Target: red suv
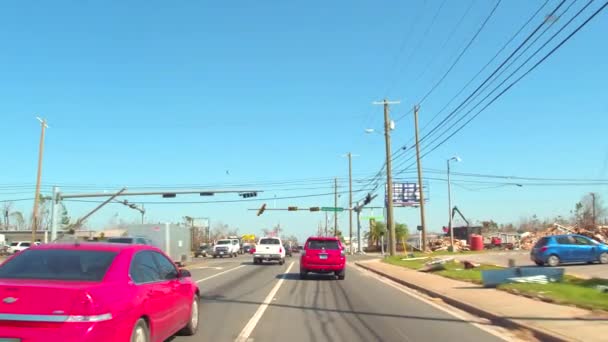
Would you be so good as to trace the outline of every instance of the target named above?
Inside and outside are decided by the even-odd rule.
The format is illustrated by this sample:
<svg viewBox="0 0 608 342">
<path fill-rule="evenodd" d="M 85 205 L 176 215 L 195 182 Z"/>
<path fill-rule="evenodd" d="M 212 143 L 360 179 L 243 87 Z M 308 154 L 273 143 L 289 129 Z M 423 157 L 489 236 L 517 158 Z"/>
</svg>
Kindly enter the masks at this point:
<svg viewBox="0 0 608 342">
<path fill-rule="evenodd" d="M 334 273 L 342 281 L 345 277 L 345 273 L 346 259 L 343 245 L 337 237 L 311 237 L 307 239 L 301 255 L 300 266 L 300 278 L 304 279 L 309 272 L 320 273 Z"/>
</svg>

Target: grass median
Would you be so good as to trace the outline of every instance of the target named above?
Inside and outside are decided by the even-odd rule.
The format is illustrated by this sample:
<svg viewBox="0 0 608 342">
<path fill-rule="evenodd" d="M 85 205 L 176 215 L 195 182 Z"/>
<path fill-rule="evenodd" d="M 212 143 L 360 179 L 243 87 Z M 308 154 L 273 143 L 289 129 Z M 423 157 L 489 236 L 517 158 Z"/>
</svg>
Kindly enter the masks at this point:
<svg viewBox="0 0 608 342">
<path fill-rule="evenodd" d="M 481 270 L 500 269 L 502 268 L 498 266 L 488 265 L 480 265 L 479 267 L 472 269 L 465 269 L 463 263 L 455 261 L 450 261 L 443 264 L 446 269 L 433 272 L 432 273 L 456 280 L 466 281 L 478 284 L 482 284 Z M 422 269 L 431 258 L 408 260 L 401 256 L 386 258 L 384 261 L 391 264 L 417 270 Z M 434 254 L 431 256 L 435 257 L 439 255 Z M 445 253 L 440 255 L 446 255 Z"/>
<path fill-rule="evenodd" d="M 497 288 L 504 291 L 515 294 L 534 298 L 548 302 L 565 305 L 571 305 L 586 309 L 608 311 L 608 293 L 604 293 L 597 288 L 599 286 L 608 286 L 608 279 L 583 279 L 566 275 L 562 282 L 556 283 L 541 284 L 533 283 L 512 283 L 499 285 Z M 463 263 L 455 261 L 449 261 L 444 264 L 445 269 L 432 272 L 434 274 L 453 279 L 478 284 L 482 284 L 482 270 L 501 269 L 504 267 L 489 265 L 484 265 L 471 269 L 465 269 Z M 422 269 L 431 258 L 422 259 L 408 260 L 403 256 L 384 258 L 384 262 L 394 265 L 416 270 Z"/>
</svg>

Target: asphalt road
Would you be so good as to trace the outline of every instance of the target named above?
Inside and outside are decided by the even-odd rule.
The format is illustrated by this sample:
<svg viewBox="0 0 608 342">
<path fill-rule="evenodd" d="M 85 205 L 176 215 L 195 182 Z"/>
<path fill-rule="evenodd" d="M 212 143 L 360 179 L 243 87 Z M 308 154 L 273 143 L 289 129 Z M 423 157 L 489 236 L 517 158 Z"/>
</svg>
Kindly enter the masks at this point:
<svg viewBox="0 0 608 342">
<path fill-rule="evenodd" d="M 537 267 L 530 259 L 530 251 L 502 251 L 500 252 L 489 252 L 477 254 L 458 255 L 456 259 L 473 261 L 480 263 L 493 264 L 501 266 L 508 267 L 509 259 L 514 259 L 517 266 L 530 267 Z M 601 278 L 608 279 L 608 264 L 569 264 L 559 266 L 565 269 L 566 274 L 591 278 Z"/>
<path fill-rule="evenodd" d="M 250 255 L 231 259 L 209 259 L 204 263 L 190 269 L 193 276 L 198 282 L 202 294 L 200 330 L 196 336 L 187 337 L 179 336 L 169 340 L 174 342 L 191 341 L 304 341 L 441 341 L 455 338 L 468 341 L 517 341 L 515 336 L 503 329 L 494 327 L 479 319 L 451 308 L 444 304 L 426 299 L 411 291 L 352 265 L 348 265 L 346 279 L 341 281 L 329 276 L 312 276 L 306 280 L 299 280 L 298 254 L 288 259 L 285 265 L 271 264 L 253 265 Z"/>
</svg>

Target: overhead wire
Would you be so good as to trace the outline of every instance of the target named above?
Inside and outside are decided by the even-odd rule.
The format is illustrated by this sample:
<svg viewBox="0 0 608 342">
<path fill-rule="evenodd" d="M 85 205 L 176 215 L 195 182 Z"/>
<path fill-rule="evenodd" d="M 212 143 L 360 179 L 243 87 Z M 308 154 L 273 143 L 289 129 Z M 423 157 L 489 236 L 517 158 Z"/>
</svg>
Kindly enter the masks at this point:
<svg viewBox="0 0 608 342">
<path fill-rule="evenodd" d="M 534 70 L 569 40 L 572 36 L 578 32 L 585 26 L 608 5 L 608 2 L 607 2 L 597 10 L 587 19 L 542 58 L 523 74 L 505 88 L 472 117 L 448 136 L 428 151 L 423 154 L 421 158 L 427 155 L 435 150 L 446 142 L 452 137 L 459 132 L 483 112 L 492 104 L 520 81 Z M 502 82 L 490 94 L 480 101 L 480 103 L 484 101 L 496 90 L 518 71 L 560 33 L 590 5 L 594 1 L 591 0 L 581 9 L 557 32 L 531 56 Z M 471 110 L 457 121 L 439 136 L 440 137 L 446 133 L 471 112 Z M 431 144 L 437 140 L 437 138 L 431 142 Z M 413 165 L 410 165 L 404 169 L 407 169 Z M 477 107 L 476 105 L 473 109 Z"/>
</svg>

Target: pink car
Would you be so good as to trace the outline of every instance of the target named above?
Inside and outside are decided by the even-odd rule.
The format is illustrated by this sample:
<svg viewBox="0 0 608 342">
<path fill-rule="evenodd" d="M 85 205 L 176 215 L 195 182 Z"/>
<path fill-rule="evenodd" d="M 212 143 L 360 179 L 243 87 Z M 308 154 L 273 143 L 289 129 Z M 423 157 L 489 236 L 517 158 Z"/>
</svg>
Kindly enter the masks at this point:
<svg viewBox="0 0 608 342">
<path fill-rule="evenodd" d="M 305 244 L 300 260 L 300 278 L 305 279 L 310 272 L 315 273 L 327 274 L 332 273 L 341 280 L 345 279 L 346 258 L 344 248 L 340 240 L 336 237 L 309 237 Z"/>
<path fill-rule="evenodd" d="M 73 244 L 48 244 L 28 249 L 6 260 L 0 267 L 0 341 L 43 342 L 100 341 L 162 342 L 178 332 L 188 335 L 195 335 L 199 320 L 199 289 L 187 270 L 178 269 L 163 252 L 153 246 L 100 243 L 77 243 Z"/>
</svg>

